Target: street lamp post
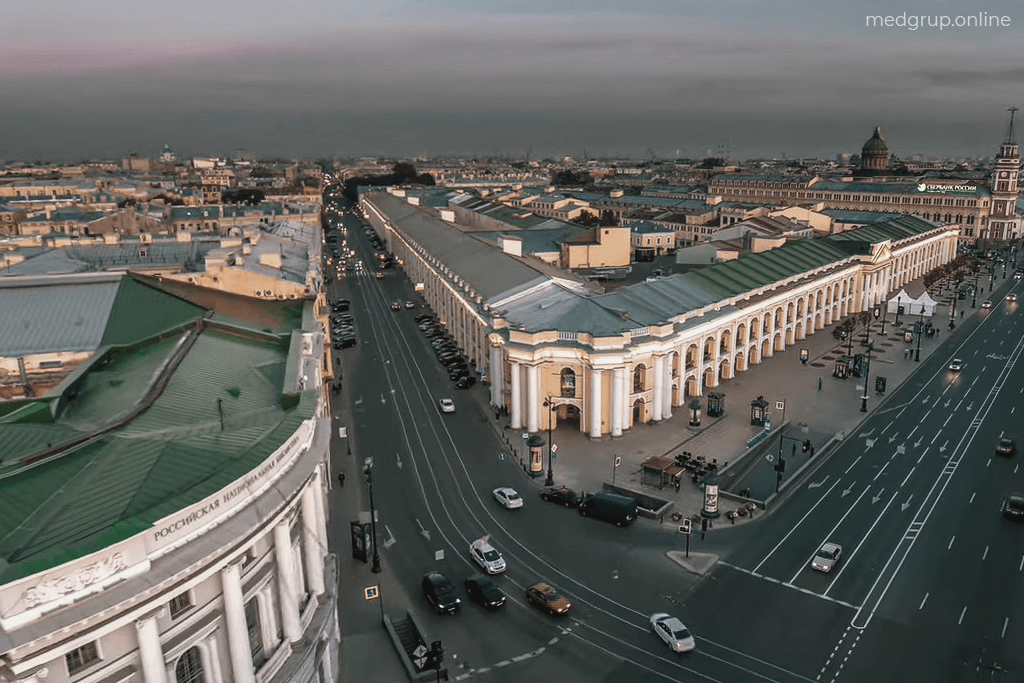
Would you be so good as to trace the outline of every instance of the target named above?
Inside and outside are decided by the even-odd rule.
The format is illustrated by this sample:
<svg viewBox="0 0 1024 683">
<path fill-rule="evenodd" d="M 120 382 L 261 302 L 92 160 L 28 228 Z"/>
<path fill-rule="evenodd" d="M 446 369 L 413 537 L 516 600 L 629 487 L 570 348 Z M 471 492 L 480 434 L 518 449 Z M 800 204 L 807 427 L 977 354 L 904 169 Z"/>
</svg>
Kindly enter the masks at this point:
<svg viewBox="0 0 1024 683">
<path fill-rule="evenodd" d="M 545 486 L 553 486 L 552 455 L 552 429 L 556 411 L 558 406 L 553 404 L 549 398 L 543 402 L 544 407 L 548 408 L 550 412 L 548 418 L 548 467 L 545 482 Z"/>
<path fill-rule="evenodd" d="M 920 362 L 920 349 L 921 337 L 924 331 L 923 315 L 924 309 L 924 303 L 921 307 L 918 332 L 917 345 L 915 353 L 915 362 Z"/>
<path fill-rule="evenodd" d="M 865 372 L 864 385 L 864 392 L 861 398 L 861 403 L 860 412 L 867 412 L 868 389 L 870 370 L 870 356 L 872 349 L 872 345 L 869 344 L 866 349 L 867 367 Z"/>
<path fill-rule="evenodd" d="M 899 325 L 899 318 L 901 306 L 901 297 L 897 296 L 897 305 L 896 312 L 893 325 Z"/>
<path fill-rule="evenodd" d="M 376 529 L 376 517 L 373 499 L 373 484 L 372 477 L 373 457 L 367 457 L 364 461 L 364 471 L 369 490 L 372 544 L 373 550 L 371 569 L 372 573 L 381 573 L 380 559 L 378 551 Z"/>
</svg>

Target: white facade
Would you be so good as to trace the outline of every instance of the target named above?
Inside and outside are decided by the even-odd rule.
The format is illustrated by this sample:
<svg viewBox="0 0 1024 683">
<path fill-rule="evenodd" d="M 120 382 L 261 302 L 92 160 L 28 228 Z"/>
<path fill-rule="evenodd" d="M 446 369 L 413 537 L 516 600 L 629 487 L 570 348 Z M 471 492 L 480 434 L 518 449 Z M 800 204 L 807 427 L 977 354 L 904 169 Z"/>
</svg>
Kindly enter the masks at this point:
<svg viewBox="0 0 1024 683">
<path fill-rule="evenodd" d="M 149 528 L 95 553 L 0 587 L 0 680 L 27 683 L 99 682 L 192 683 L 316 682 L 337 680 L 339 639 L 335 591 L 337 582 L 335 558 L 327 553 L 327 447 L 330 429 L 328 418 L 312 417 L 256 469 L 196 504 L 154 522 Z"/>
</svg>

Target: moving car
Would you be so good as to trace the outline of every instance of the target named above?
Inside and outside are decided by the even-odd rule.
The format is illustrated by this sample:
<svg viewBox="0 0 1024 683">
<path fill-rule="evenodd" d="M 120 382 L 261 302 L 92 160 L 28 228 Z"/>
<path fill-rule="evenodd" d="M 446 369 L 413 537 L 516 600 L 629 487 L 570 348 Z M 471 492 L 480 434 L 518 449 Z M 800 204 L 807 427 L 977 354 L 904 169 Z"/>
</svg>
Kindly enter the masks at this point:
<svg viewBox="0 0 1024 683">
<path fill-rule="evenodd" d="M 1015 455 L 1016 447 L 1014 439 L 1007 437 L 1002 437 L 997 444 L 995 451 L 997 455 L 1008 457 Z"/>
<path fill-rule="evenodd" d="M 375 278 L 378 279 L 384 279 L 385 275 L 382 271 L 377 271 L 375 274 Z"/>
<path fill-rule="evenodd" d="M 539 582 L 525 588 L 525 593 L 527 601 L 553 616 L 566 614 L 571 606 L 571 602 L 554 586 L 545 582 Z"/>
<path fill-rule="evenodd" d="M 421 584 L 424 595 L 428 602 L 438 614 L 453 613 L 457 610 L 461 601 L 457 596 L 454 584 L 442 574 L 438 572 L 430 572 L 423 577 Z"/>
<path fill-rule="evenodd" d="M 992 307 L 992 303 L 990 300 L 986 300 L 982 302 L 981 307 L 981 308 L 986 309 L 990 308 Z"/>
<path fill-rule="evenodd" d="M 955 358 L 949 363 L 948 370 L 958 372 L 963 368 L 963 363 L 962 359 Z"/>
<path fill-rule="evenodd" d="M 1024 497 L 1019 494 L 1013 494 L 1003 498 L 1001 509 L 1003 516 L 1016 521 L 1024 521 Z"/>
<path fill-rule="evenodd" d="M 1013 293 L 1011 293 L 1006 296 L 1006 301 L 1009 302 L 1015 302 L 1019 299 L 1018 298 L 1017 294 Z"/>
<path fill-rule="evenodd" d="M 474 574 L 464 579 L 464 586 L 471 599 L 489 610 L 496 610 L 506 603 L 506 595 L 491 578 L 482 574 Z"/>
<path fill-rule="evenodd" d="M 393 301 L 390 305 L 391 310 L 395 311 L 399 311 L 403 308 L 401 303 L 397 301 Z"/>
<path fill-rule="evenodd" d="M 841 558 L 842 553 L 842 549 L 840 545 L 832 542 L 826 542 L 817 552 L 811 562 L 811 568 L 823 572 L 830 573 Z"/>
<path fill-rule="evenodd" d="M 439 401 L 439 405 L 441 412 L 447 413 L 451 413 L 455 412 L 455 406 L 452 400 L 448 398 L 441 398 Z"/>
<path fill-rule="evenodd" d="M 693 651 L 697 647 L 694 637 L 684 624 L 677 618 L 665 613 L 655 613 L 650 618 L 651 628 L 667 645 L 672 652 L 680 653 Z"/>
<path fill-rule="evenodd" d="M 509 509 L 516 509 L 523 507 L 523 500 L 520 496 L 514 489 L 507 487 L 503 487 L 492 490 L 494 497 L 505 507 Z"/>
<path fill-rule="evenodd" d="M 415 304 L 413 301 L 407 300 L 404 305 L 406 309 L 411 309 L 415 308 Z"/>
<path fill-rule="evenodd" d="M 580 503 L 581 497 L 576 491 L 563 485 L 564 486 L 554 486 L 545 488 L 540 495 L 542 500 L 549 502 L 558 504 L 568 508 L 578 507 Z"/>
<path fill-rule="evenodd" d="M 484 537 L 470 543 L 470 553 L 474 560 L 489 574 L 497 574 L 505 571 L 506 564 L 502 556 L 489 542 L 488 537 Z"/>
</svg>

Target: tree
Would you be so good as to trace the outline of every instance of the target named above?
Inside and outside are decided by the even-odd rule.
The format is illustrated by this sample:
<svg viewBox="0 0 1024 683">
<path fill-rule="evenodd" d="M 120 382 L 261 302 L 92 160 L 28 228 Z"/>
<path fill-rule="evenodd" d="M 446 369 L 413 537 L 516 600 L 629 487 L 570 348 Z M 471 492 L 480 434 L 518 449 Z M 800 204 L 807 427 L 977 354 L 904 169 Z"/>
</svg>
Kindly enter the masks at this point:
<svg viewBox="0 0 1024 683">
<path fill-rule="evenodd" d="M 579 171 L 572 169 L 560 169 L 552 173 L 550 179 L 551 184 L 557 187 L 571 187 L 588 186 L 593 184 L 593 179 L 590 173 L 585 171 Z"/>
<path fill-rule="evenodd" d="M 570 220 L 572 223 L 583 226 L 590 227 L 600 226 L 601 222 L 597 215 L 586 210 L 582 210 L 576 218 Z"/>
</svg>

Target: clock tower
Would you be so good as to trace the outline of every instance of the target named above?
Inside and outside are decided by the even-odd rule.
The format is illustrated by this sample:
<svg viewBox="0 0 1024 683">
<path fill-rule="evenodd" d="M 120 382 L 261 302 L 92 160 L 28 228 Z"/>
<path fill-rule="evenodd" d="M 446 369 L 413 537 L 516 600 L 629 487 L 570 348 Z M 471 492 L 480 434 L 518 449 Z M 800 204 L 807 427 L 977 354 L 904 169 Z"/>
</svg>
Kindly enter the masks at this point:
<svg viewBox="0 0 1024 683">
<path fill-rule="evenodd" d="M 991 182 L 991 202 L 988 223 L 981 233 L 982 239 L 997 241 L 1007 241 L 1019 239 L 1021 235 L 1021 221 L 1016 212 L 1016 204 L 1018 192 L 1018 180 L 1020 169 L 1020 154 L 1014 131 L 1014 117 L 1019 108 L 1010 107 L 1010 121 L 1005 141 L 1001 144 Z"/>
</svg>

